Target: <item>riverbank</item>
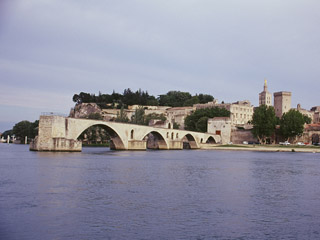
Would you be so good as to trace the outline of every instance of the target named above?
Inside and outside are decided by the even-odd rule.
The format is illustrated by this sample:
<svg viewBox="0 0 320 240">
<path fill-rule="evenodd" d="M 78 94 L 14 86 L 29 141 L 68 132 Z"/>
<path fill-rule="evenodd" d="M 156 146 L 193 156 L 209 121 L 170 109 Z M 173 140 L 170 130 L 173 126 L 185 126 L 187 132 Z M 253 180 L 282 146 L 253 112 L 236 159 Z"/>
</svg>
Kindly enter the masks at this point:
<svg viewBox="0 0 320 240">
<path fill-rule="evenodd" d="M 251 151 L 272 152 L 303 152 L 316 153 L 320 153 L 320 147 L 314 146 L 297 146 L 293 145 L 291 146 L 271 145 L 211 145 L 203 144 L 200 149 L 211 150 L 218 150 L 239 151 Z"/>
</svg>

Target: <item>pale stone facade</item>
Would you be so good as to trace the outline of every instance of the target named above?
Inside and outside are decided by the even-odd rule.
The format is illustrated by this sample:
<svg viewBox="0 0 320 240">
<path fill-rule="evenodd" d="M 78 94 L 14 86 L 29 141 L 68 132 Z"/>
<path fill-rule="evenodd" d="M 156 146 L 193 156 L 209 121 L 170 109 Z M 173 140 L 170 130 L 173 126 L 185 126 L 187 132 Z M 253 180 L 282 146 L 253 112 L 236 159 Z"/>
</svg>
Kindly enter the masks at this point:
<svg viewBox="0 0 320 240">
<path fill-rule="evenodd" d="M 228 117 L 216 117 L 214 118 L 208 119 L 208 133 L 216 134 L 221 136 L 222 144 L 226 144 L 230 142 L 231 138 L 231 119 Z"/>
<path fill-rule="evenodd" d="M 266 79 L 264 85 L 264 89 L 259 95 L 259 106 L 264 105 L 271 106 L 272 104 L 272 94 L 268 91 L 267 87 L 267 83 Z"/>
<path fill-rule="evenodd" d="M 320 106 L 315 106 L 313 107 L 312 107 L 310 111 L 313 112 L 313 123 L 320 123 Z"/>
<path fill-rule="evenodd" d="M 207 108 L 211 108 L 215 107 L 224 108 L 230 111 L 231 115 L 230 114 L 231 119 L 231 123 L 233 126 L 240 125 L 244 125 L 248 123 L 248 121 L 252 120 L 253 112 L 254 112 L 254 108 L 248 100 L 243 100 L 245 101 L 238 101 L 234 103 L 223 103 L 219 104 L 217 101 L 206 103 L 208 104 L 198 104 L 194 105 L 196 109 Z"/>
<path fill-rule="evenodd" d="M 315 112 L 314 114 L 313 123 L 320 123 L 320 112 Z"/>
<path fill-rule="evenodd" d="M 314 112 L 301 108 L 301 106 L 302 105 L 298 104 L 296 110 L 300 112 L 302 114 L 309 117 L 313 123 L 314 117 Z"/>
<path fill-rule="evenodd" d="M 167 119 L 173 126 L 173 123 L 175 123 L 179 124 L 179 129 L 184 129 L 184 122 L 186 117 L 192 113 L 195 109 L 194 107 L 173 107 L 175 108 L 171 108 L 167 109 L 166 114 L 167 112 Z"/>
<path fill-rule="evenodd" d="M 291 108 L 291 92 L 282 91 L 280 92 L 275 92 L 274 95 L 274 103 L 275 113 L 277 117 L 281 118 L 284 113 L 288 112 Z"/>
</svg>

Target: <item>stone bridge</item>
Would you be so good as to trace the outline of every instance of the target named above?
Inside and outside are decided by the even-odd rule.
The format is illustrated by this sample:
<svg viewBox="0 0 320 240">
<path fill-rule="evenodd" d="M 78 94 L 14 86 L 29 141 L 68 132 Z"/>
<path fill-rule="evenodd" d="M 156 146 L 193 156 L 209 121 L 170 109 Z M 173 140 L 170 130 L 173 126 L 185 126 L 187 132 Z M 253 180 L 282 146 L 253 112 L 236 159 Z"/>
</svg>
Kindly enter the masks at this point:
<svg viewBox="0 0 320 240">
<path fill-rule="evenodd" d="M 183 149 L 184 143 L 188 143 L 191 149 L 198 149 L 205 144 L 211 143 L 220 143 L 221 139 L 220 135 L 173 129 L 161 128 L 123 123 L 98 120 L 84 119 L 70 118 L 59 116 L 40 116 L 38 136 L 35 139 L 30 145 L 30 150 L 39 151 L 82 151 L 82 142 L 78 138 L 87 128 L 94 126 L 99 126 L 105 129 L 110 136 L 110 148 L 117 150 L 143 150 L 147 149 L 148 141 L 152 138 L 154 143 L 152 148 L 159 149 L 173 150 L 174 149 Z"/>
</svg>

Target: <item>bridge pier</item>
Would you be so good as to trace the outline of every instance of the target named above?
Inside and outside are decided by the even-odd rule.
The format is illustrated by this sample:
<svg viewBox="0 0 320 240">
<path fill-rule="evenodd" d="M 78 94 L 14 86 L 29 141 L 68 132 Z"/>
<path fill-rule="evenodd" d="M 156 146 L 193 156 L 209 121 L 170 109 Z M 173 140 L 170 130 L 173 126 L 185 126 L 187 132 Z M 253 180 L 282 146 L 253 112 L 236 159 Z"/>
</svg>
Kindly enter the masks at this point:
<svg viewBox="0 0 320 240">
<path fill-rule="evenodd" d="M 183 142 L 180 140 L 181 141 L 177 140 L 173 140 L 169 141 L 169 149 L 174 150 L 182 150 L 183 148 Z"/>
<path fill-rule="evenodd" d="M 62 138 L 57 138 L 47 139 L 49 140 L 42 139 L 37 136 L 30 144 L 29 150 L 34 151 L 46 151 L 73 152 L 81 152 L 82 148 L 82 142 L 77 140 Z"/>
<path fill-rule="evenodd" d="M 128 140 L 128 149 L 126 150 L 146 150 L 147 146 L 147 141 L 143 140 Z"/>
</svg>

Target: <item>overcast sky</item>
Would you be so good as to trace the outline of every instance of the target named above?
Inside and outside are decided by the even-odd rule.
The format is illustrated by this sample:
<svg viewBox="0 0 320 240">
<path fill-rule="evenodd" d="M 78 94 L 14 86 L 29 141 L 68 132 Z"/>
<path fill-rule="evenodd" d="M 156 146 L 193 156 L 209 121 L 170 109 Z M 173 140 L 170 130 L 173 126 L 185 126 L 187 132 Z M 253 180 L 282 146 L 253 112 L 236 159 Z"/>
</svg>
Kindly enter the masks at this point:
<svg viewBox="0 0 320 240">
<path fill-rule="evenodd" d="M 320 104 L 319 94 L 320 60 L 320 0 L 314 0 L 154 0 L 98 0 L 94 1 L 74 0 L 0 0 L 0 132 L 11 128 L 16 123 L 22 120 L 36 121 L 42 112 L 59 112 L 68 114 L 73 104 L 72 95 L 80 92 L 99 93 L 123 92 L 125 88 L 148 90 L 151 95 L 163 94 L 171 90 L 187 91 L 193 94 L 198 93 L 210 94 L 220 101 L 231 102 L 248 99 L 254 106 L 258 105 L 258 95 L 263 89 L 264 77 L 268 80 L 269 92 L 292 91 L 292 108 L 299 102 L 306 109 Z"/>
</svg>

